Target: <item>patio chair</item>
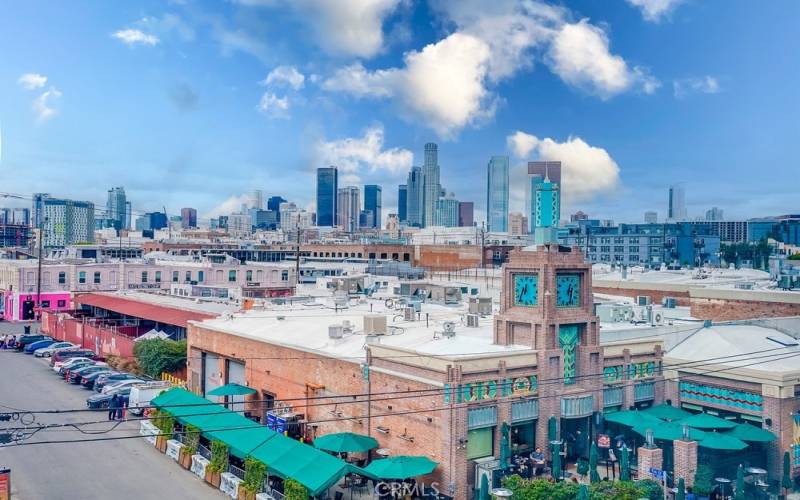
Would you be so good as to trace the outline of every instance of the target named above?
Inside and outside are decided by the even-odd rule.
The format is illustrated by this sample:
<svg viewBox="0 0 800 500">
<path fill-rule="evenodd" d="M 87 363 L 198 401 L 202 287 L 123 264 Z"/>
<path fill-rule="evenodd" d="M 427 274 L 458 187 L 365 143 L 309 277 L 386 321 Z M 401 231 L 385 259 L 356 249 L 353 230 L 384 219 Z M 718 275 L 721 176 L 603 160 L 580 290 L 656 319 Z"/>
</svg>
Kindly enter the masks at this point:
<svg viewBox="0 0 800 500">
<path fill-rule="evenodd" d="M 343 500 L 344 498 L 344 493 L 340 491 L 336 491 L 334 496 L 334 500 Z"/>
</svg>

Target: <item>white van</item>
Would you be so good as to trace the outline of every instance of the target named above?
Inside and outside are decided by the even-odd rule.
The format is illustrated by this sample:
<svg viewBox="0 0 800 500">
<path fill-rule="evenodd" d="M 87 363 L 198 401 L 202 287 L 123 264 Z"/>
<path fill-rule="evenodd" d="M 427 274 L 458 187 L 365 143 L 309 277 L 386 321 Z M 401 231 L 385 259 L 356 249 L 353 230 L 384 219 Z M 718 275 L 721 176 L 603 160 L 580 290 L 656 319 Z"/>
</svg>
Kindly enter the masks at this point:
<svg viewBox="0 0 800 500">
<path fill-rule="evenodd" d="M 152 399 L 156 397 L 162 392 L 171 388 L 172 384 L 162 381 L 156 381 L 152 382 L 135 384 L 131 389 L 129 396 L 129 400 L 128 411 L 133 414 L 138 416 L 142 415 L 144 409 L 148 407 Z"/>
</svg>

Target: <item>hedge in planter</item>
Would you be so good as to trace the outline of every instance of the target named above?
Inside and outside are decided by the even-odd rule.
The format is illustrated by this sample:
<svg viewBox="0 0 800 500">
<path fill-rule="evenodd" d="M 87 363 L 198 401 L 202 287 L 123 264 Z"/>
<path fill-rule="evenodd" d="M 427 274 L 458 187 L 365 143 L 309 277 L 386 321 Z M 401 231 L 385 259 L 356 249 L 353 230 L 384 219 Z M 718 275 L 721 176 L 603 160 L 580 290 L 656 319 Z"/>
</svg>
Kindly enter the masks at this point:
<svg viewBox="0 0 800 500">
<path fill-rule="evenodd" d="M 308 490 L 300 483 L 295 480 L 291 479 L 284 480 L 284 496 L 285 500 L 308 500 Z"/>
<path fill-rule="evenodd" d="M 181 450 L 180 464 L 187 469 L 191 469 L 192 455 L 196 454 L 199 446 L 200 436 L 200 429 L 192 425 L 187 425 L 184 430 L 184 437 L 183 442 L 184 446 Z"/>
<path fill-rule="evenodd" d="M 244 500 L 254 500 L 257 493 L 261 491 L 266 475 L 267 468 L 265 464 L 252 457 L 245 458 L 245 476 L 243 482 L 241 483 L 238 497 Z"/>
<path fill-rule="evenodd" d="M 221 473 L 226 471 L 229 463 L 229 454 L 227 445 L 221 441 L 217 440 L 213 440 L 211 443 L 211 448 L 212 458 L 206 469 L 206 481 L 213 485 L 214 487 L 219 488 L 221 480 Z"/>
<path fill-rule="evenodd" d="M 167 445 L 166 441 L 172 438 L 174 431 L 175 419 L 171 414 L 163 410 L 157 410 L 151 417 L 151 421 L 155 427 L 159 430 L 159 434 L 156 439 L 156 447 L 163 453 L 166 451 Z"/>
</svg>

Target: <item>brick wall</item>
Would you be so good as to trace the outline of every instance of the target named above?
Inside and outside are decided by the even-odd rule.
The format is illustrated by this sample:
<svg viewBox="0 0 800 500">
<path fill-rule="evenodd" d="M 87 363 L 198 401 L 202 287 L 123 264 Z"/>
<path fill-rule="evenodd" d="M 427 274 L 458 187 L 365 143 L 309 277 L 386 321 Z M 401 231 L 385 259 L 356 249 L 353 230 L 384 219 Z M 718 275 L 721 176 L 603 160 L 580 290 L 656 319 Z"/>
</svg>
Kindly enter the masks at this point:
<svg viewBox="0 0 800 500">
<path fill-rule="evenodd" d="M 773 317 L 783 317 L 800 315 L 800 304 L 768 301 L 755 301 L 703 298 L 692 297 L 690 303 L 692 317 L 721 321 Z"/>
<path fill-rule="evenodd" d="M 605 294 L 628 297 L 634 299 L 638 296 L 642 295 L 650 297 L 653 304 L 662 304 L 665 297 L 675 297 L 678 305 L 683 306 L 689 306 L 690 302 L 689 291 L 667 291 L 648 289 L 643 289 L 616 287 L 607 287 L 595 285 L 593 287 L 594 293 Z"/>
<path fill-rule="evenodd" d="M 693 486 L 697 466 L 698 442 L 694 441 L 689 441 L 673 440 L 674 456 L 674 477 L 677 479 L 683 476 L 686 487 Z"/>
</svg>

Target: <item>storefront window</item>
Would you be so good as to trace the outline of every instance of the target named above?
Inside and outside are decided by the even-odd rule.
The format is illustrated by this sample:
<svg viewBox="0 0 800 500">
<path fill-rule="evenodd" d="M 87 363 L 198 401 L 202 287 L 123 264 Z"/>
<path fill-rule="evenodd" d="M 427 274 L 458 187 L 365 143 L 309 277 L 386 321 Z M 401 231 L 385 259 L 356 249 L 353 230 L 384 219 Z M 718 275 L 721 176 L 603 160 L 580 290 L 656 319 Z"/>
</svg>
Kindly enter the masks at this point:
<svg viewBox="0 0 800 500">
<path fill-rule="evenodd" d="M 487 427 L 484 428 L 469 430 L 467 436 L 467 459 L 475 459 L 490 456 L 493 454 L 493 443 L 495 427 Z"/>
<path fill-rule="evenodd" d="M 530 452 L 535 446 L 535 421 L 530 421 L 511 425 L 511 446 L 512 452 L 513 454 Z"/>
</svg>

